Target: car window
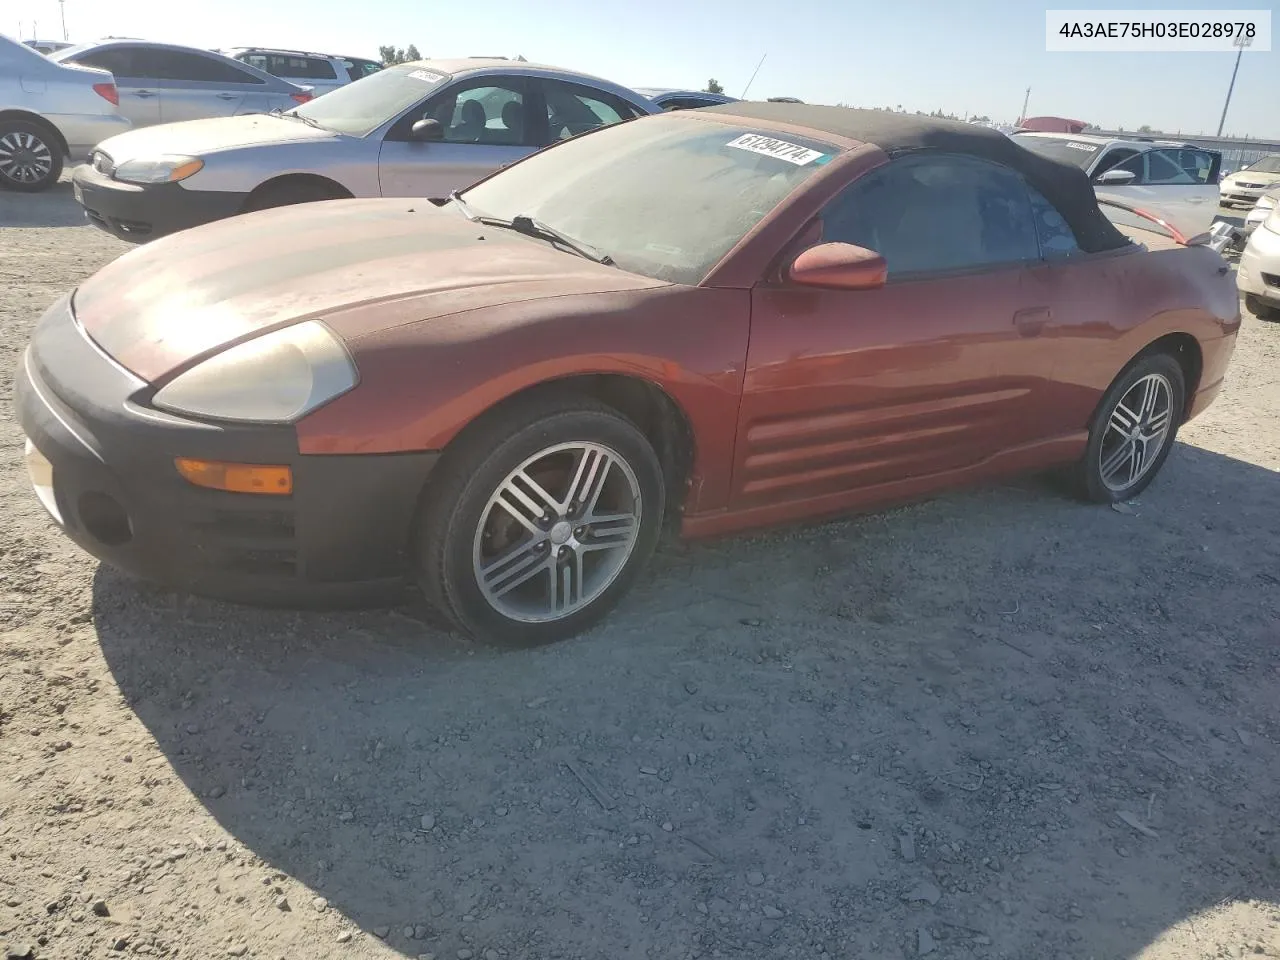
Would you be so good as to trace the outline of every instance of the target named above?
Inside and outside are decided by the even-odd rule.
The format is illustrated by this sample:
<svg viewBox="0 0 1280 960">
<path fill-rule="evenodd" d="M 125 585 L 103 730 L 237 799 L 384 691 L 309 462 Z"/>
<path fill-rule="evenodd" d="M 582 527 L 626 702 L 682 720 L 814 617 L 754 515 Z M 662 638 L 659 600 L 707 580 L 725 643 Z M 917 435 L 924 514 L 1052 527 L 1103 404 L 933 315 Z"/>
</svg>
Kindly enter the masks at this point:
<svg viewBox="0 0 1280 960">
<path fill-rule="evenodd" d="M 634 117 L 637 113 L 618 98 L 582 85 L 545 79 L 542 84 L 547 111 L 548 130 L 551 141 L 566 139 L 588 131 Z"/>
<path fill-rule="evenodd" d="M 263 83 L 261 79 L 239 69 L 231 64 L 195 53 L 155 48 L 134 48 L 133 63 L 136 76 L 182 82 L 201 82 L 229 84 Z"/>
<path fill-rule="evenodd" d="M 444 142 L 501 145 L 519 145 L 527 143 L 524 85 L 520 78 L 490 78 L 457 85 L 444 91 L 427 106 L 427 115 L 439 121 L 444 129 Z"/>
<path fill-rule="evenodd" d="M 448 82 L 450 75 L 418 64 L 403 64 L 376 72 L 361 82 L 342 85 L 288 112 L 310 119 L 321 127 L 356 137 L 364 137 L 391 120 L 405 114 L 404 135 L 413 122 L 423 117 L 423 112 L 411 110 Z"/>
<path fill-rule="evenodd" d="M 1280 156 L 1272 156 L 1265 157 L 1243 168 L 1247 171 L 1259 173 L 1271 173 L 1280 174 Z"/>
<path fill-rule="evenodd" d="M 134 71 L 132 55 L 129 48 L 115 47 L 90 51 L 66 60 L 65 62 L 91 67 L 108 70 L 117 78 L 126 78 L 138 76 Z"/>
<path fill-rule="evenodd" d="M 1095 178 L 1102 173 L 1115 168 L 1121 164 L 1140 154 L 1140 151 L 1131 148 L 1121 147 L 1114 147 L 1099 158 L 1092 174 Z"/>
<path fill-rule="evenodd" d="M 276 77 L 325 80 L 336 80 L 336 75 L 330 60 L 296 55 L 272 54 L 267 57 L 267 66 L 255 64 Z"/>
<path fill-rule="evenodd" d="M 1192 174 L 1187 172 L 1177 161 L 1177 151 L 1152 150 L 1147 153 L 1147 183 L 1154 185 L 1193 185 L 1199 182 Z"/>
<path fill-rule="evenodd" d="M 1134 174 L 1134 179 L 1123 185 L 1126 186 L 1140 185 L 1146 183 L 1146 155 L 1141 153 L 1134 153 L 1131 157 L 1120 163 L 1114 165 L 1107 169 L 1112 169 L 1130 172 Z"/>
<path fill-rule="evenodd" d="M 839 152 L 833 145 L 801 136 L 776 134 L 744 126 L 702 122 L 677 112 L 650 116 L 639 122 L 614 124 L 587 135 L 558 143 L 493 175 L 464 192 L 465 199 L 477 212 L 503 218 L 527 214 L 611 256 L 623 270 L 677 283 L 696 284 L 752 229 L 802 183 L 819 172 Z"/>
<path fill-rule="evenodd" d="M 824 242 L 849 242 L 878 252 L 887 260 L 889 276 L 962 270 L 1040 259 L 1040 248 L 1028 193 L 1023 179 L 1008 167 L 966 156 L 937 154 L 899 158 L 851 183 L 821 214 Z"/>
<path fill-rule="evenodd" d="M 1033 186 L 1026 184 L 1039 245 L 1041 257 L 1046 260 L 1061 259 L 1082 253 L 1073 230 L 1058 210 Z"/>
<path fill-rule="evenodd" d="M 382 65 L 371 61 L 356 60 L 347 61 L 344 65 L 350 80 L 353 82 L 378 71 L 382 69 Z"/>
</svg>

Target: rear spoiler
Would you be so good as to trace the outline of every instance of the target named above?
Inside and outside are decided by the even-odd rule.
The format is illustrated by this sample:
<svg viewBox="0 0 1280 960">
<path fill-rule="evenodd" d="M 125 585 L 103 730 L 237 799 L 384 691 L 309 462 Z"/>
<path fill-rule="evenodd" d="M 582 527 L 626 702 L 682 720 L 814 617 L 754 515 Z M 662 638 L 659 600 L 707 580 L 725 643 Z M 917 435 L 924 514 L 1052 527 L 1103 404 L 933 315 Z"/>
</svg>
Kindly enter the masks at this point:
<svg viewBox="0 0 1280 960">
<path fill-rule="evenodd" d="M 1157 225 L 1165 230 L 1176 243 L 1182 246 L 1207 246 L 1220 253 L 1231 243 L 1237 228 L 1225 222 L 1215 223 L 1210 231 L 1201 233 L 1188 238 L 1176 227 L 1163 218 L 1135 206 L 1107 197 L 1098 196 L 1097 201 L 1100 206 L 1109 206 L 1118 208 Z"/>
</svg>

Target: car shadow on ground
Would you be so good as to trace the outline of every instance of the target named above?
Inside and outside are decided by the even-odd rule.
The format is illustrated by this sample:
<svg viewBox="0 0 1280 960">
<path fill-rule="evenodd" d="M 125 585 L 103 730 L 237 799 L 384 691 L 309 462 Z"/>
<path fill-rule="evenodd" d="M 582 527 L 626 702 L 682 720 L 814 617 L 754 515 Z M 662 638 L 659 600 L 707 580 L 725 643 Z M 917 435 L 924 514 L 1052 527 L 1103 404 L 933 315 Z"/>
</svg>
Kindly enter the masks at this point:
<svg viewBox="0 0 1280 960">
<path fill-rule="evenodd" d="M 1116 510 L 1074 503 L 1038 479 L 967 493 L 868 517 L 724 542 L 665 547 L 637 593 L 600 629 L 547 649 L 505 652 L 466 644 L 399 611 L 327 614 L 233 608 L 136 585 L 103 567 L 95 580 L 94 617 L 102 648 L 121 690 L 178 775 L 240 845 L 309 889 L 359 928 L 408 956 L 636 956 L 914 956 L 926 933 L 943 955 L 1129 957 L 1218 904 L 1246 898 L 1280 901 L 1277 624 L 1280 620 L 1280 473 L 1180 444 L 1162 476 L 1136 504 Z"/>
<path fill-rule="evenodd" d="M 48 190 L 40 193 L 23 193 L 0 189 L 0 227 L 35 228 L 60 228 L 87 225 L 87 221 L 83 210 L 74 198 L 70 181 L 65 178 Z"/>
</svg>

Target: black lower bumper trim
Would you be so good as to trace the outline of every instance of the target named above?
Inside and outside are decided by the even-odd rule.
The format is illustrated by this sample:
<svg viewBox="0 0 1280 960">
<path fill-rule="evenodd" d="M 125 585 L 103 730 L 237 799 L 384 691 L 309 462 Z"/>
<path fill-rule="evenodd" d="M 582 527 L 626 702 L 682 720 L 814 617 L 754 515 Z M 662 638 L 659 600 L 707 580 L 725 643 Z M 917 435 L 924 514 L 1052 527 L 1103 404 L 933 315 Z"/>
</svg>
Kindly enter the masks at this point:
<svg viewBox="0 0 1280 960">
<path fill-rule="evenodd" d="M 72 177 L 73 191 L 91 223 L 126 241 L 140 243 L 189 228 L 241 213 L 247 193 L 188 190 L 178 183 L 140 185 L 122 182 L 105 176 L 88 164 L 75 168 Z"/>
<path fill-rule="evenodd" d="M 15 395 L 16 416 L 26 436 L 51 466 L 57 519 L 66 534 L 93 556 L 134 575 L 205 595 L 258 604 L 346 605 L 357 600 L 389 597 L 403 589 L 410 571 L 418 507 L 424 486 L 440 454 L 431 452 L 378 455 L 303 455 L 298 452 L 295 430 L 280 426 L 216 426 L 141 410 L 130 399 L 141 384 L 96 351 L 74 323 L 65 300 L 55 305 L 40 323 L 18 372 Z M 293 473 L 293 493 L 286 496 L 232 493 L 196 487 L 177 474 L 175 456 L 288 465 Z"/>
</svg>

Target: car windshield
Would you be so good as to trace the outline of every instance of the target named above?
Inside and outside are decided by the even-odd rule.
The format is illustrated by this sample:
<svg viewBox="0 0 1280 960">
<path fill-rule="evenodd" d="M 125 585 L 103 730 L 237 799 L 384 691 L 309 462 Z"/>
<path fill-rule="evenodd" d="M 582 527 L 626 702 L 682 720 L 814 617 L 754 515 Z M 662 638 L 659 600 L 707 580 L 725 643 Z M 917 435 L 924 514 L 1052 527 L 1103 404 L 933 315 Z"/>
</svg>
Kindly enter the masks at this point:
<svg viewBox="0 0 1280 960">
<path fill-rule="evenodd" d="M 523 161 L 464 192 L 465 201 L 475 214 L 508 219 L 523 215 L 546 224 L 609 257 L 622 268 L 648 277 L 695 285 L 749 231 L 801 183 L 815 174 L 838 150 L 830 144 L 792 135 L 776 136 L 760 129 L 671 115 L 659 115 L 606 127 L 570 140 Z"/>
<path fill-rule="evenodd" d="M 356 137 L 364 137 L 432 93 L 449 80 L 449 75 L 417 63 L 410 63 L 379 71 L 328 92 L 288 112 L 313 121 L 321 127 Z"/>
<path fill-rule="evenodd" d="M 1100 149 L 1098 144 L 1067 138 L 1048 137 L 1031 134 L 1017 134 L 1012 137 L 1015 143 L 1040 155 L 1059 161 L 1069 163 L 1086 171 L 1097 156 Z"/>
<path fill-rule="evenodd" d="M 1280 173 L 1280 156 L 1268 156 L 1252 164 L 1246 168 L 1247 171 L 1263 173 Z"/>
</svg>

